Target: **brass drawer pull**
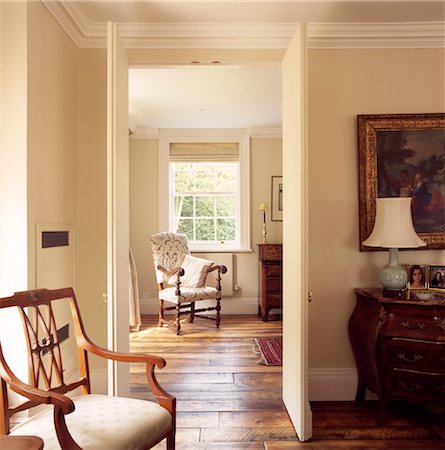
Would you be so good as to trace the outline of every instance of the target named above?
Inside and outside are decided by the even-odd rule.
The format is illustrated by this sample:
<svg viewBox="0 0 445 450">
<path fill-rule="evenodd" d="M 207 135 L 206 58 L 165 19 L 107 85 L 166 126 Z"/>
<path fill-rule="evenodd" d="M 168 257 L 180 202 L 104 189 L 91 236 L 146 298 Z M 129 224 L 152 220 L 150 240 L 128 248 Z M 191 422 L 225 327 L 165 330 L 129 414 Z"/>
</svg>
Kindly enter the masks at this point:
<svg viewBox="0 0 445 450">
<path fill-rule="evenodd" d="M 414 324 L 407 320 L 400 322 L 400 326 L 404 328 L 409 328 L 407 329 L 413 330 L 418 329 L 423 330 L 425 329 L 427 325 L 423 322 L 417 322 Z"/>
<path fill-rule="evenodd" d="M 401 360 L 411 363 L 414 363 L 423 359 L 423 356 L 416 353 L 412 359 L 406 357 L 404 352 L 397 354 L 397 357 Z"/>
</svg>

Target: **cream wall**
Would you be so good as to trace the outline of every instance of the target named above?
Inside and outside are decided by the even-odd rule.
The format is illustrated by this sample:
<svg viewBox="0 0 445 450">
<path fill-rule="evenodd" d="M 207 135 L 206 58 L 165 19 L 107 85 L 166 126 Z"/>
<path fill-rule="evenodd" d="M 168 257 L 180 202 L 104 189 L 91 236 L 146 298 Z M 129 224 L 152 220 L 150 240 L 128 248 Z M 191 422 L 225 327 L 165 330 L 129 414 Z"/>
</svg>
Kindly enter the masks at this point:
<svg viewBox="0 0 445 450">
<path fill-rule="evenodd" d="M 43 5 L 39 2 L 28 3 L 28 125 L 27 130 L 28 152 L 28 215 L 29 287 L 47 287 L 36 286 L 35 273 L 35 236 L 36 224 L 75 224 L 76 220 L 76 59 L 77 49 Z"/>
<path fill-rule="evenodd" d="M 157 309 L 157 288 L 155 280 L 151 251 L 148 238 L 150 234 L 159 232 L 158 221 L 158 140 L 130 139 L 130 228 L 131 244 L 137 266 L 142 308 L 143 312 L 156 313 Z M 258 264 L 256 244 L 262 241 L 262 216 L 258 210 L 258 205 L 265 200 L 270 206 L 271 190 L 271 175 L 281 175 L 281 139 L 251 139 L 251 228 L 252 252 L 235 254 L 234 281 L 240 288 L 236 297 L 226 298 L 226 311 L 257 313 L 258 285 Z M 269 212 L 267 218 L 268 242 L 273 243 L 282 243 L 282 222 L 271 222 Z M 148 299 L 142 296 L 148 291 Z"/>
<path fill-rule="evenodd" d="M 358 176 L 356 114 L 445 112 L 444 51 L 439 49 L 381 49 L 377 50 L 309 50 L 309 258 L 310 288 L 313 293 L 313 300 L 310 306 L 310 331 L 309 348 L 310 366 L 312 370 L 334 368 L 356 370 L 347 332 L 348 319 L 355 305 L 353 288 L 378 286 L 378 270 L 387 264 L 387 252 L 359 252 L 358 201 Z M 404 251 L 399 253 L 401 263 L 445 263 L 445 250 L 430 251 Z M 353 382 L 350 391 L 356 389 Z"/>
</svg>

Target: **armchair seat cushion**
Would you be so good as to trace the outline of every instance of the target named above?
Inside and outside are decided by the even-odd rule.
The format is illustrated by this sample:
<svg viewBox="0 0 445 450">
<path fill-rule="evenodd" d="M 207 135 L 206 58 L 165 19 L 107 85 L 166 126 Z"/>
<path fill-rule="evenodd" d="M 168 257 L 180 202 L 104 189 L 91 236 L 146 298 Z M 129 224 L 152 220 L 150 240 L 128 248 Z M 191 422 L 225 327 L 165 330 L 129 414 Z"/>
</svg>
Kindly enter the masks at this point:
<svg viewBox="0 0 445 450">
<path fill-rule="evenodd" d="M 73 438 L 82 449 L 89 450 L 134 450 L 142 448 L 148 441 L 164 434 L 171 427 L 172 419 L 171 414 L 157 403 L 143 400 L 94 394 L 74 397 L 75 411 L 65 416 L 67 426 Z M 53 408 L 51 407 L 13 428 L 9 434 L 14 435 L 36 435 L 44 439 L 44 450 L 61 450 L 55 432 L 53 416 Z"/>
<path fill-rule="evenodd" d="M 176 295 L 176 287 L 170 287 L 163 289 L 159 291 L 159 299 L 174 303 L 176 304 L 181 303 L 193 302 L 201 300 L 205 300 L 214 299 L 218 298 L 218 290 L 215 288 L 206 286 L 201 288 L 189 287 L 180 287 L 181 296 Z"/>
</svg>

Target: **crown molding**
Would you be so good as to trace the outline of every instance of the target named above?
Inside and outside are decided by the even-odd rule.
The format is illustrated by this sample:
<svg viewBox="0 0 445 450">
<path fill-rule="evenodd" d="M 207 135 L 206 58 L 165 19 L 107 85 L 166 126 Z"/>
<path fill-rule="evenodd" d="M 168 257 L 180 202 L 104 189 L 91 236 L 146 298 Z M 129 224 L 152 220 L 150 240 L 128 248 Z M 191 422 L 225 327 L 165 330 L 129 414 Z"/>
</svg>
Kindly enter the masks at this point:
<svg viewBox="0 0 445 450">
<path fill-rule="evenodd" d="M 277 126 L 278 127 L 260 127 L 250 128 L 249 131 L 250 138 L 255 139 L 282 139 L 282 131 L 281 127 Z M 130 135 L 130 140 L 140 140 L 159 139 L 160 131 L 158 128 L 136 128 Z M 203 130 L 190 130 L 190 132 L 200 132 Z M 218 132 L 222 132 L 219 129 Z"/>
<path fill-rule="evenodd" d="M 308 47 L 313 49 L 334 48 L 422 48 L 445 48 L 445 22 L 406 22 L 404 23 L 312 23 L 307 25 L 308 43 Z"/>
<path fill-rule="evenodd" d="M 126 48 L 150 48 L 154 49 L 171 48 L 179 49 L 188 48 L 287 49 L 298 24 L 286 23 L 238 23 L 234 24 L 198 23 L 119 23 L 119 32 Z M 307 28 L 307 41 L 309 49 L 348 48 L 445 48 L 445 22 L 429 22 L 377 23 L 308 23 Z M 79 48 L 106 48 L 106 23 L 92 22 L 84 13 L 80 6 L 82 2 L 42 0 L 44 4 Z"/>
</svg>

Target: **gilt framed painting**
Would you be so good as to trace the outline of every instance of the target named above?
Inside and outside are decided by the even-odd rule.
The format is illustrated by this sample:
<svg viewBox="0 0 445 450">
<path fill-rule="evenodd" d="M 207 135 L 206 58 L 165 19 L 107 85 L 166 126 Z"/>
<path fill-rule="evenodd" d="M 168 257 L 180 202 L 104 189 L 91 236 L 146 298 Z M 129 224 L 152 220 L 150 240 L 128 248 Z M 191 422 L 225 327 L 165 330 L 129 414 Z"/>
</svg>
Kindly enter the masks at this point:
<svg viewBox="0 0 445 450">
<path fill-rule="evenodd" d="M 371 234 L 375 221 L 375 198 L 396 197 L 411 197 L 413 222 L 416 233 L 428 244 L 420 249 L 445 249 L 445 113 L 432 113 L 430 114 L 403 114 L 357 115 L 358 138 L 360 251 L 369 251 L 373 249 L 363 246 L 362 242 Z"/>
</svg>

